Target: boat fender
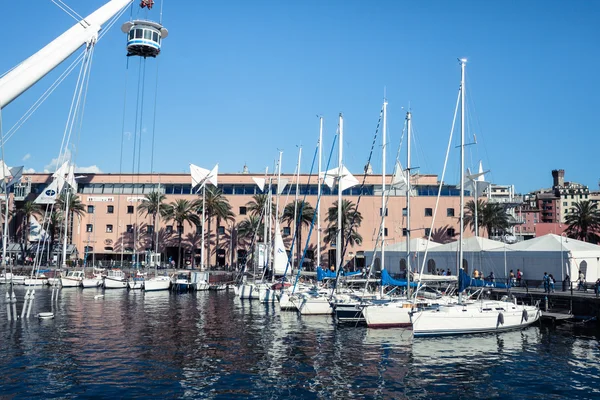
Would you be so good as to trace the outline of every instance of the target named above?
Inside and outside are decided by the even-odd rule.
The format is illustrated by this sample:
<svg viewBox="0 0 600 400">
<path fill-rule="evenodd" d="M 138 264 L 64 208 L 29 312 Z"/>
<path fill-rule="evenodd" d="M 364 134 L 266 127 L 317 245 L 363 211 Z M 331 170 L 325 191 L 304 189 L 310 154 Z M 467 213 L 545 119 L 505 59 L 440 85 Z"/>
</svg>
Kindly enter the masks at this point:
<svg viewBox="0 0 600 400">
<path fill-rule="evenodd" d="M 527 322 L 528 320 L 528 314 L 526 309 L 524 309 L 522 315 L 522 319 L 521 324 L 523 321 Z"/>
<path fill-rule="evenodd" d="M 502 313 L 499 313 L 498 316 L 497 326 L 502 325 L 504 325 L 504 317 Z"/>
</svg>

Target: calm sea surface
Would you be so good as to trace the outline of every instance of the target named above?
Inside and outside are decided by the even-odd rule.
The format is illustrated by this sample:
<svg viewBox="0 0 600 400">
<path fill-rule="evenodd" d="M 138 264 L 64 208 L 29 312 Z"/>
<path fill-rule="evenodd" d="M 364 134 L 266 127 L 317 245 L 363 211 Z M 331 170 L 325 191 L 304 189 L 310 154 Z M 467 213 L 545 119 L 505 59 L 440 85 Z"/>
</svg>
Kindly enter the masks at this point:
<svg viewBox="0 0 600 400">
<path fill-rule="evenodd" d="M 413 339 L 410 331 L 399 329 L 375 330 L 359 327 L 337 327 L 329 317 L 300 317 L 294 313 L 283 313 L 271 305 L 236 299 L 232 292 L 204 292 L 181 294 L 166 292 L 145 293 L 123 290 L 105 291 L 103 299 L 94 299 L 102 290 L 62 289 L 55 309 L 56 319 L 41 321 L 33 317 L 26 321 L 8 322 L 5 303 L 0 308 L 0 398 L 130 398 L 145 397 L 174 398 L 414 398 L 430 399 L 520 398 L 600 398 L 600 336 L 596 328 L 567 325 L 556 328 L 535 326 L 523 331 L 453 338 Z M 32 315 L 51 309 L 50 288 L 37 289 Z M 25 289 L 16 287 L 20 314 Z M 4 300 L 6 285 L 1 285 L 0 300 Z"/>
</svg>

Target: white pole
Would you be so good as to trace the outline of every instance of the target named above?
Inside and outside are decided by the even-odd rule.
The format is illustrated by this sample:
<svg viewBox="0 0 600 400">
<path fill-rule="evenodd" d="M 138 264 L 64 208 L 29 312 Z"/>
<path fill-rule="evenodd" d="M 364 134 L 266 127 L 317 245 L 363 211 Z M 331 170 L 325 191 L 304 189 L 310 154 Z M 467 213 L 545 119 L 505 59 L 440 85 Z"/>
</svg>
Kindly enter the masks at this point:
<svg viewBox="0 0 600 400">
<path fill-rule="evenodd" d="M 298 241 L 298 237 L 297 233 L 302 229 L 302 221 L 297 220 L 298 206 L 298 193 L 299 189 L 300 167 L 301 163 L 302 147 L 299 148 L 297 167 L 296 186 L 295 190 L 294 211 L 294 218 L 295 240 L 295 246 L 297 247 L 301 245 Z M 291 269 L 293 272 L 294 266 L 294 253 L 291 256 Z M 300 226 L 298 228 L 297 224 L 300 222 Z M 297 261 L 300 262 L 300 260 Z"/>
<path fill-rule="evenodd" d="M 66 184 L 66 192 L 64 192 L 66 197 L 65 206 L 65 218 L 63 243 L 62 256 L 62 260 L 61 267 L 66 269 L 66 256 L 67 246 L 68 234 L 69 212 L 70 199 L 71 189 L 69 185 L 70 184 Z M 63 179 L 60 176 L 59 179 Z"/>
<path fill-rule="evenodd" d="M 406 118 L 407 120 L 407 159 L 406 174 L 407 190 L 406 197 L 407 205 L 406 209 L 407 209 L 406 221 L 407 237 L 406 241 L 407 245 L 406 252 L 406 261 L 407 271 L 406 275 L 407 283 L 407 290 L 408 298 L 410 298 L 411 291 L 410 286 L 410 271 L 411 273 L 410 254 L 411 254 L 410 249 L 411 227 L 410 222 L 410 209 L 411 175 L 410 171 L 411 165 L 411 129 L 412 125 L 411 120 L 411 112 L 407 112 Z"/>
<path fill-rule="evenodd" d="M 205 202 L 205 196 L 206 180 L 202 185 L 203 194 L 202 201 L 202 210 L 201 233 L 201 271 L 205 271 L 205 215 L 206 211 Z"/>
<path fill-rule="evenodd" d="M 342 229 L 342 190 L 341 185 L 343 162 L 343 117 L 341 113 L 339 115 L 339 137 L 338 172 L 338 208 L 337 223 L 338 229 L 336 241 L 336 264 L 335 269 L 337 274 L 338 269 L 341 267 L 342 259 L 342 242 L 343 238 Z"/>
<path fill-rule="evenodd" d="M 317 195 L 317 261 L 316 266 L 320 266 L 321 262 L 321 225 L 320 208 L 321 186 L 322 157 L 322 144 L 323 122 L 323 117 L 320 117 L 319 139 L 318 146 L 318 168 L 319 172 L 318 176 Z"/>
<path fill-rule="evenodd" d="M 387 102 L 384 98 L 383 109 L 383 115 L 382 138 L 382 182 L 381 217 L 382 215 L 381 222 L 380 232 L 381 242 L 381 271 L 385 270 L 385 227 L 386 205 L 386 196 L 385 192 L 386 188 L 386 138 L 387 116 Z M 380 286 L 382 292 L 384 287 Z"/>
<path fill-rule="evenodd" d="M 478 193 L 477 186 L 478 182 L 475 178 L 474 183 L 474 191 L 475 189 L 474 198 L 474 223 L 475 237 L 478 237 Z"/>
<path fill-rule="evenodd" d="M 461 131 L 460 154 L 460 202 L 459 243 L 459 254 L 457 266 L 457 274 L 459 277 L 462 270 L 463 250 L 462 239 L 463 241 L 464 216 L 464 174 L 465 170 L 464 165 L 464 148 L 465 126 L 465 70 L 467 59 L 461 59 Z"/>
</svg>

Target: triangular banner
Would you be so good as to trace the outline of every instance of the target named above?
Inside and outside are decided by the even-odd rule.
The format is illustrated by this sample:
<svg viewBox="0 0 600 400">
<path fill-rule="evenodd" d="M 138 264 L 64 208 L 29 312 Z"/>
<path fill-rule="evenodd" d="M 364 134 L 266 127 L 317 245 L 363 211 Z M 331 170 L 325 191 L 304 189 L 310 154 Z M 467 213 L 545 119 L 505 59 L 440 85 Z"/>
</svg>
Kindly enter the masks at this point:
<svg viewBox="0 0 600 400">
<path fill-rule="evenodd" d="M 259 187 L 260 191 L 264 191 L 265 179 L 265 178 L 252 177 L 253 180 L 256 184 Z"/>
<path fill-rule="evenodd" d="M 60 192 L 59 187 L 59 180 L 55 178 L 50 185 L 45 188 L 39 196 L 35 199 L 34 203 L 39 204 L 54 204 L 59 193 Z"/>
<path fill-rule="evenodd" d="M 287 178 L 280 178 L 277 185 L 277 194 L 282 194 L 289 181 Z"/>
</svg>

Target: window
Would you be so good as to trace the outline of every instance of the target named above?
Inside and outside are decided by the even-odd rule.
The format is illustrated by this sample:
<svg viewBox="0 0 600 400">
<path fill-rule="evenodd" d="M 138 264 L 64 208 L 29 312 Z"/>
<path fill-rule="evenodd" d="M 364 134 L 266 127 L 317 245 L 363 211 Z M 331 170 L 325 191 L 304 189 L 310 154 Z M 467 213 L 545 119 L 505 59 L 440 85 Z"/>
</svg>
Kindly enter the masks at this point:
<svg viewBox="0 0 600 400">
<path fill-rule="evenodd" d="M 107 224 L 106 227 L 106 233 L 112 233 L 113 231 L 113 225 L 111 224 Z"/>
<path fill-rule="evenodd" d="M 183 225 L 178 225 L 177 229 L 178 231 L 178 233 L 182 234 L 184 233 L 184 229 Z"/>
<path fill-rule="evenodd" d="M 152 38 L 152 34 L 153 32 L 149 30 L 144 30 L 144 39 L 151 40 Z"/>
<path fill-rule="evenodd" d="M 243 206 L 240 206 L 239 209 L 239 215 L 246 215 L 247 213 L 247 207 Z"/>
<path fill-rule="evenodd" d="M 114 212 L 114 206 L 112 205 L 108 205 L 107 208 L 107 213 L 109 214 L 113 214 Z"/>
<path fill-rule="evenodd" d="M 429 237 L 431 230 L 430 228 L 425 228 L 425 236 Z"/>
<path fill-rule="evenodd" d="M 386 218 L 388 215 L 388 210 L 386 206 L 385 213 Z M 380 216 L 384 215 L 382 213 L 382 208 L 380 208 Z"/>
<path fill-rule="evenodd" d="M 152 234 L 154 231 L 154 227 L 152 225 L 148 225 L 146 228 L 146 233 L 148 234 Z"/>
<path fill-rule="evenodd" d="M 225 227 L 223 226 L 219 226 L 217 229 L 218 234 L 221 235 L 225 234 Z"/>
<path fill-rule="evenodd" d="M 202 235 L 202 225 L 197 225 L 196 228 L 196 234 L 198 235 Z"/>
<path fill-rule="evenodd" d="M 127 213 L 129 214 L 133 214 L 134 212 L 134 207 L 132 204 L 131 206 L 127 206 Z"/>
<path fill-rule="evenodd" d="M 425 213 L 423 214 L 427 217 L 431 217 L 433 215 L 432 208 L 425 208 Z"/>
<path fill-rule="evenodd" d="M 87 213 L 89 214 L 93 214 L 94 212 L 94 206 L 92 205 L 88 205 L 87 208 Z"/>
<path fill-rule="evenodd" d="M 406 228 L 403 228 L 402 234 L 403 236 L 407 236 L 408 232 Z"/>
<path fill-rule="evenodd" d="M 448 228 L 447 231 L 447 235 L 450 237 L 454 237 L 456 235 L 455 230 L 454 228 Z"/>
<path fill-rule="evenodd" d="M 173 232 L 173 226 L 171 225 L 167 225 L 166 228 L 166 233 L 168 234 L 172 234 Z"/>
<path fill-rule="evenodd" d="M 290 227 L 284 227 L 283 230 L 283 236 L 288 236 L 291 234 L 291 230 Z"/>
<path fill-rule="evenodd" d="M 127 233 L 133 233 L 133 225 L 127 225 L 126 228 Z"/>
<path fill-rule="evenodd" d="M 133 29 L 131 30 L 130 30 L 129 34 L 129 38 L 130 40 L 134 38 L 135 32 L 135 30 Z"/>
<path fill-rule="evenodd" d="M 406 207 L 402 209 L 402 214 L 403 216 L 407 216 L 407 209 Z"/>
<path fill-rule="evenodd" d="M 86 232 L 93 232 L 93 225 L 91 224 L 87 224 L 86 227 Z"/>
<path fill-rule="evenodd" d="M 141 29 L 136 29 L 135 32 L 135 38 L 138 39 L 143 37 L 143 30 Z"/>
<path fill-rule="evenodd" d="M 455 212 L 454 208 L 447 208 L 447 217 L 453 217 L 455 216 Z"/>
<path fill-rule="evenodd" d="M 568 202 L 564 201 L 566 202 L 563 202 L 563 206 L 568 206 Z"/>
<path fill-rule="evenodd" d="M 387 237 L 388 235 L 388 228 L 386 228 L 388 227 L 384 228 L 384 237 Z"/>
<path fill-rule="evenodd" d="M 154 42 L 158 42 L 158 33 L 154 32 L 153 31 L 152 39 Z"/>
</svg>

